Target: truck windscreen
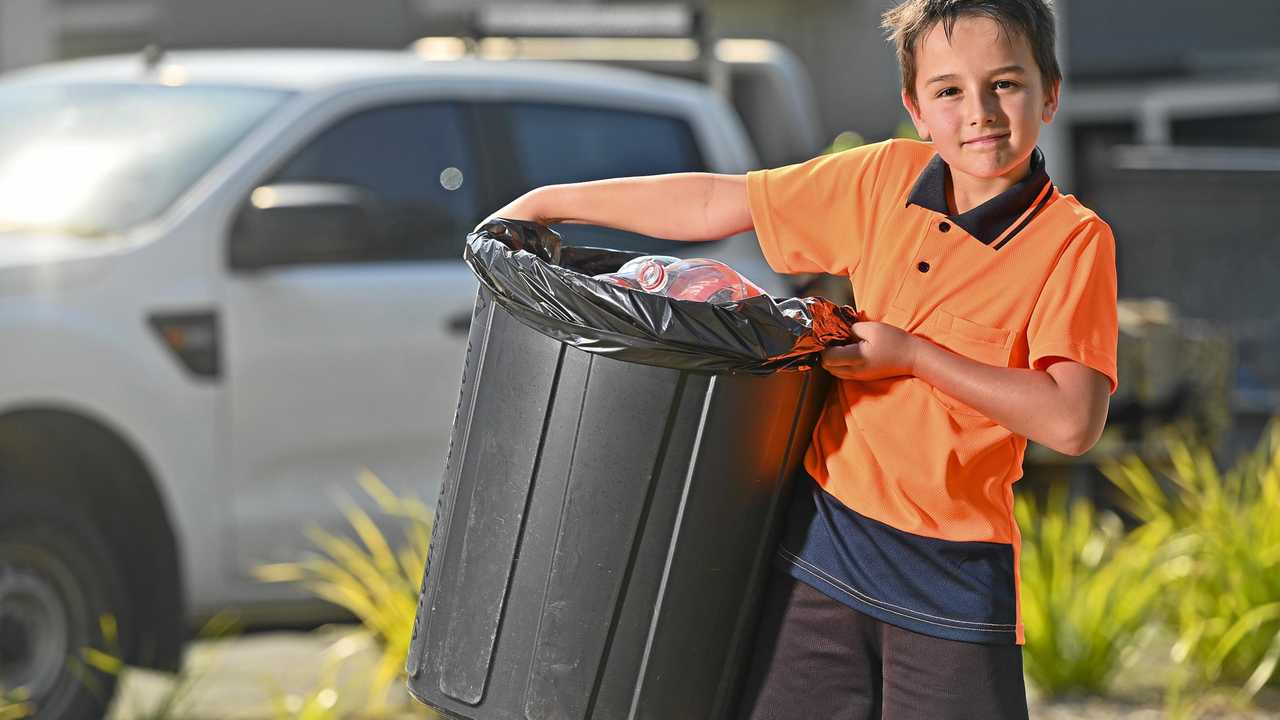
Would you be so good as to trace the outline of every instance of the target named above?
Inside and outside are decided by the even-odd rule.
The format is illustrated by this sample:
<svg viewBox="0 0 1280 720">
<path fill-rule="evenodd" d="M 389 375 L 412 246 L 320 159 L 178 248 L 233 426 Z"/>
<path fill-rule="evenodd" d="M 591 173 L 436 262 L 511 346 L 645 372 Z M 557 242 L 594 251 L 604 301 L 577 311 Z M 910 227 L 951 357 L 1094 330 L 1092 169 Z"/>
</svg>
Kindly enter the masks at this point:
<svg viewBox="0 0 1280 720">
<path fill-rule="evenodd" d="M 80 83 L 0 85 L 0 232 L 38 230 L 88 237 L 111 236 L 161 213 L 291 93 L 282 91 L 242 87 Z"/>
</svg>

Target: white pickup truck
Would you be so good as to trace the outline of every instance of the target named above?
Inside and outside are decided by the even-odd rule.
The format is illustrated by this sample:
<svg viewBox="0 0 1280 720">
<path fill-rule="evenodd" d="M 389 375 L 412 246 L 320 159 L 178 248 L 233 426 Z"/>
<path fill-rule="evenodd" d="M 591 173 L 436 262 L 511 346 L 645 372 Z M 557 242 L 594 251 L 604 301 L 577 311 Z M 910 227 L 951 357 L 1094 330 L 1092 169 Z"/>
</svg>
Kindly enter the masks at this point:
<svg viewBox="0 0 1280 720">
<path fill-rule="evenodd" d="M 310 546 L 305 527 L 344 528 L 339 498 L 362 499 L 354 480 L 367 467 L 396 491 L 435 501 L 459 385 L 475 280 L 460 258 L 464 235 L 484 216 L 534 186 L 609 177 L 687 171 L 745 173 L 757 160 L 737 116 L 719 96 L 694 83 L 615 68 L 527 61 L 426 62 L 406 51 L 208 51 L 89 59 L 43 66 L 0 79 L 0 688 L 26 687 L 46 718 L 97 718 L 107 698 L 89 694 L 64 661 L 87 645 L 101 646 L 97 618 L 108 611 L 118 618 L 124 657 L 129 664 L 173 669 L 194 621 L 233 608 L 249 620 L 320 618 L 333 612 L 289 586 L 261 584 L 250 575 L 256 564 L 295 560 Z M 568 242 L 714 257 L 726 261 L 775 295 L 791 289 L 767 268 L 751 234 L 693 246 L 575 225 L 562 228 Z"/>
</svg>

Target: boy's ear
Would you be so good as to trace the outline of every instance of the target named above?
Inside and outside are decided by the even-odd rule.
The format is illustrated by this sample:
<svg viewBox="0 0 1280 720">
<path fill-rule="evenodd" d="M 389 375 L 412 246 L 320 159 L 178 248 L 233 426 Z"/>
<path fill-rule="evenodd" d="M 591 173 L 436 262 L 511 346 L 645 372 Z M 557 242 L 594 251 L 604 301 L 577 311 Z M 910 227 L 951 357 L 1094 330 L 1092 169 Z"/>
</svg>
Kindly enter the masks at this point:
<svg viewBox="0 0 1280 720">
<path fill-rule="evenodd" d="M 927 126 L 922 119 L 916 104 L 907 90 L 903 89 L 901 93 L 901 100 L 916 130 L 918 136 L 923 140 L 928 141 L 931 137 Z"/>
<path fill-rule="evenodd" d="M 1051 122 L 1059 107 L 1061 85 L 1061 81 L 1055 81 L 1046 91 L 1044 97 L 1044 106 L 1042 110 L 1042 121 L 1047 124 Z"/>
</svg>

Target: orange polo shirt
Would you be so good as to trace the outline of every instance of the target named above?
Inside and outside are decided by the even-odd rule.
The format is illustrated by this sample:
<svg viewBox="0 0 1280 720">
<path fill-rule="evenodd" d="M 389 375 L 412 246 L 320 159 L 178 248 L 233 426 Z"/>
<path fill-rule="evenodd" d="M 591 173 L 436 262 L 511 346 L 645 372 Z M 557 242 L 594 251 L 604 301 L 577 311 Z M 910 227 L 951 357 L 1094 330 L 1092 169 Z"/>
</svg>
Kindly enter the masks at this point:
<svg viewBox="0 0 1280 720">
<path fill-rule="evenodd" d="M 868 320 L 888 323 L 971 359 L 999 367 L 1043 369 L 1065 358 L 1105 373 L 1115 393 L 1117 333 L 1115 243 L 1110 226 L 1071 195 L 1062 195 L 1043 173 L 1043 160 L 1036 149 L 1037 174 L 967 214 L 949 215 L 945 195 L 946 165 L 927 142 L 895 139 L 747 175 L 750 209 L 763 254 L 775 270 L 786 273 L 822 272 L 850 277 L 857 307 Z M 871 381 L 839 380 L 828 398 L 804 461 L 805 469 L 830 496 L 862 516 L 916 537 L 1012 545 L 1017 644 L 1023 643 L 1017 568 L 1021 540 L 1013 515 L 1013 483 L 1020 478 L 1027 440 L 917 377 L 900 377 Z"/>
</svg>

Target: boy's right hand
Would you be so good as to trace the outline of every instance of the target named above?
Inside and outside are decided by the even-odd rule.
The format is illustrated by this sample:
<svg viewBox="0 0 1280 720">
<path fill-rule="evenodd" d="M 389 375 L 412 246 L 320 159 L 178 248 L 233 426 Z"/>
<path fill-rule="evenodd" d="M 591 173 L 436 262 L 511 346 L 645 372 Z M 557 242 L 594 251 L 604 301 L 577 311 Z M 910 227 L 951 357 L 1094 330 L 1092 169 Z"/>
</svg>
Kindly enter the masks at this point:
<svg viewBox="0 0 1280 720">
<path fill-rule="evenodd" d="M 846 345 L 830 347 L 821 352 L 821 363 L 828 372 L 840 379 L 868 381 L 900 376 L 913 376 L 915 372 L 916 347 L 923 339 L 887 323 L 870 321 L 853 322 L 852 329 L 858 341 Z"/>
<path fill-rule="evenodd" d="M 527 251 L 554 265 L 560 265 L 561 236 L 548 226 L 534 222 L 498 216 L 480 224 L 472 233 L 484 233 L 498 240 L 514 251 Z"/>
</svg>

